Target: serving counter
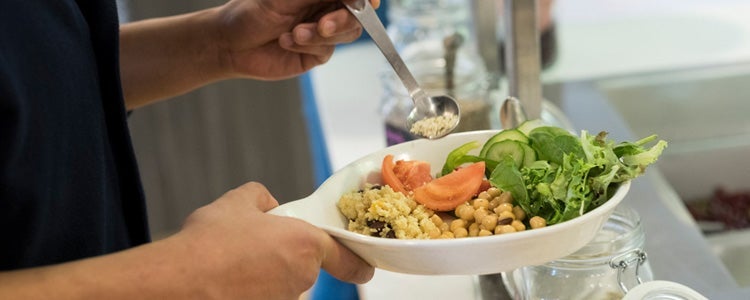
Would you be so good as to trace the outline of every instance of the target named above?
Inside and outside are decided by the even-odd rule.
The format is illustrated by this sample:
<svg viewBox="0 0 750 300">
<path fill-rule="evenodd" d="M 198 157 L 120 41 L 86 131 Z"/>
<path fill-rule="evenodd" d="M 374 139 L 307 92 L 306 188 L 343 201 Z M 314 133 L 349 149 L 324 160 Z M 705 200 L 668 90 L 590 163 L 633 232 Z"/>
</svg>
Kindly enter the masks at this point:
<svg viewBox="0 0 750 300">
<path fill-rule="evenodd" d="M 735 1 L 721 1 L 724 6 L 705 7 L 697 1 L 679 1 L 681 8 L 667 11 L 658 7 L 664 3 L 652 5 L 650 1 L 630 1 L 630 6 L 618 11 L 612 10 L 600 1 L 559 1 L 558 29 L 560 36 L 559 55 L 554 67 L 544 73 L 544 95 L 568 117 L 576 129 L 607 130 L 615 140 L 632 140 L 636 138 L 623 118 L 591 85 L 591 81 L 598 78 L 668 69 L 677 69 L 750 60 L 750 44 L 737 39 L 750 36 L 750 22 L 737 16 L 750 13 L 750 5 Z M 750 299 L 750 288 L 739 287 L 719 259 L 712 252 L 706 240 L 682 204 L 681 200 L 659 171 L 658 167 L 649 169 L 644 176 L 635 180 L 623 204 L 634 208 L 640 214 L 646 234 L 646 249 L 655 279 L 673 281 L 690 287 L 711 299 Z M 383 121 L 380 112 L 382 90 L 378 74 L 386 64 L 379 51 L 369 40 L 340 47 L 328 63 L 314 70 L 311 76 L 326 145 L 334 171 L 368 153 L 386 146 Z M 424 276 L 401 274 L 377 270 L 372 281 L 358 287 L 361 299 L 482 299 L 477 276 Z M 662 47 L 653 51 L 640 50 L 636 58 L 627 53 L 634 43 L 657 41 L 657 36 L 642 38 L 632 33 L 649 28 L 631 28 L 626 26 L 655 26 L 666 20 L 667 27 L 658 27 L 667 38 L 685 28 L 697 28 L 703 23 L 704 36 L 689 35 L 693 40 L 689 43 L 681 37 L 667 41 L 658 41 Z M 575 5 L 593 5 L 611 15 L 607 20 L 597 17 L 596 9 L 586 14 L 574 9 Z M 702 39 L 729 47 L 720 49 L 703 45 Z M 689 44 L 703 49 L 691 48 L 681 52 L 678 48 Z M 592 47 L 591 42 L 607 44 L 598 48 Z"/>
</svg>

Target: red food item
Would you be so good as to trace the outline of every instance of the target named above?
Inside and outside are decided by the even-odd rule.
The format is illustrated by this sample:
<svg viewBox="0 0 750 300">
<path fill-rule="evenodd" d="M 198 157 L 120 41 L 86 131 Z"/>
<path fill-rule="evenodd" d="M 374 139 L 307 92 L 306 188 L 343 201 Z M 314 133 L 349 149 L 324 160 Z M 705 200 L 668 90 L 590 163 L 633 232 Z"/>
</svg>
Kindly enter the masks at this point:
<svg viewBox="0 0 750 300">
<path fill-rule="evenodd" d="M 485 162 L 481 161 L 459 169 L 436 179 L 414 190 L 414 197 L 417 202 L 432 210 L 439 211 L 449 211 L 454 209 L 459 205 L 471 199 L 478 191 L 484 178 Z"/>
<path fill-rule="evenodd" d="M 711 198 L 706 201 L 702 201 L 688 202 L 687 207 L 694 219 L 701 221 L 712 221 L 724 223 L 726 229 L 740 229 L 750 227 L 750 191 L 731 193 L 720 187 L 714 191 L 714 193 Z"/>
<path fill-rule="evenodd" d="M 480 192 L 486 191 L 493 186 L 491 184 L 488 179 L 483 179 L 481 184 L 477 192 L 477 194 L 482 193 Z"/>
<path fill-rule="evenodd" d="M 393 161 L 393 155 L 388 154 L 384 158 L 381 167 L 381 177 L 384 184 L 389 186 L 396 192 L 400 192 L 406 195 L 407 193 L 406 189 L 401 181 L 396 175 L 394 171 L 395 165 Z"/>
<path fill-rule="evenodd" d="M 430 175 L 431 170 L 429 162 L 414 160 L 407 161 L 405 160 L 397 160 L 393 169 L 396 176 L 403 185 L 406 191 L 411 191 L 433 180 L 431 173 Z"/>
<path fill-rule="evenodd" d="M 744 192 L 732 193 L 726 192 L 724 189 L 720 188 L 715 191 L 713 198 L 710 200 L 708 209 L 714 220 L 723 222 L 729 229 L 737 229 L 750 227 L 750 193 Z"/>
</svg>

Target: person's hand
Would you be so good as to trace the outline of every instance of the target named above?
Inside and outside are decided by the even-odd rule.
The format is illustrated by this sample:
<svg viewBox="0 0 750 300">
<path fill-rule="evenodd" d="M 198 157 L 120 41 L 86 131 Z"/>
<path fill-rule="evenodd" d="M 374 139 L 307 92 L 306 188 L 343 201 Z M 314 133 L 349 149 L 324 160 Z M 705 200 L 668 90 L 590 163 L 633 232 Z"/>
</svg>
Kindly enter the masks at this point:
<svg viewBox="0 0 750 300">
<path fill-rule="evenodd" d="M 361 35 L 362 29 L 359 23 L 346 9 L 339 0 L 232 0 L 220 8 L 220 38 L 221 58 L 234 74 L 240 76 L 268 80 L 283 79 L 298 75 L 318 65 L 325 63 L 332 56 L 335 45 L 354 41 Z M 373 6 L 377 8 L 381 0 L 370 0 Z"/>
<path fill-rule="evenodd" d="M 191 261 L 200 265 L 199 279 L 195 284 L 208 291 L 215 292 L 220 299 L 295 299 L 314 284 L 321 267 L 340 280 L 363 284 L 373 276 L 374 269 L 356 255 L 334 240 L 322 230 L 298 219 L 276 216 L 264 213 L 278 204 L 265 187 L 257 183 L 249 183 L 228 192 L 213 203 L 197 210 L 187 219 L 183 228 L 174 238 L 181 239 L 185 244 L 196 252 Z"/>
</svg>

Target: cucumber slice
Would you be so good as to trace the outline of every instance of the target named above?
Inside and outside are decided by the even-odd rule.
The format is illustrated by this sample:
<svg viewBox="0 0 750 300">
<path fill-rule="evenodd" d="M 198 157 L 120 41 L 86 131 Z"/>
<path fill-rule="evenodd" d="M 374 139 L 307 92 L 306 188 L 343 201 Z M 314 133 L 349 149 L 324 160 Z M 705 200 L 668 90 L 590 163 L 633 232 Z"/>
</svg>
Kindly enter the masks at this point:
<svg viewBox="0 0 750 300">
<path fill-rule="evenodd" d="M 532 119 L 534 120 L 529 120 L 525 121 L 519 125 L 516 129 L 524 134 L 528 136 L 530 132 L 534 129 L 538 127 L 545 126 L 541 119 Z"/>
<path fill-rule="evenodd" d="M 496 143 L 501 141 L 508 140 L 518 141 L 527 145 L 529 142 L 528 136 L 516 129 L 507 129 L 509 130 L 504 130 L 496 134 L 489 138 L 480 151 L 480 157 L 486 157 L 486 155 L 491 146 Z"/>
<path fill-rule="evenodd" d="M 524 157 L 527 150 L 525 150 L 524 146 L 529 149 L 533 154 L 534 150 L 526 144 L 518 141 L 512 140 L 502 140 L 491 145 L 488 150 L 485 157 L 487 159 L 495 161 L 502 161 L 503 157 L 510 156 L 513 160 L 517 168 L 519 168 L 525 164 Z"/>
<path fill-rule="evenodd" d="M 537 159 L 536 151 L 530 146 L 527 144 L 521 144 L 521 146 L 524 152 L 523 162 L 523 166 L 528 167 L 536 161 Z"/>
</svg>

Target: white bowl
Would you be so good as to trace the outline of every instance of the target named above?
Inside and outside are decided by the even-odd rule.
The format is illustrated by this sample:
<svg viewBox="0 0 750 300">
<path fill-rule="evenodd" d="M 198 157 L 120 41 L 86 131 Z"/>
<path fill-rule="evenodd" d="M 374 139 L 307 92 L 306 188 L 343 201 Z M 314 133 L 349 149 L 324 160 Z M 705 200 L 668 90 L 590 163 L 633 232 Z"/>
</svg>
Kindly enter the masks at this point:
<svg viewBox="0 0 750 300">
<path fill-rule="evenodd" d="M 473 275 L 497 273 L 511 270 L 524 266 L 540 264 L 569 255 L 585 245 L 592 240 L 618 204 L 623 200 L 630 186 L 630 182 L 623 183 L 611 199 L 599 207 L 575 219 L 542 228 L 501 235 L 442 240 L 413 240 L 378 238 L 351 232 L 346 229 L 348 221 L 339 211 L 336 204 L 343 194 L 363 187 L 365 183 L 380 183 L 380 167 L 385 154 L 393 154 L 395 160 L 422 160 L 430 163 L 434 174 L 442 168 L 448 153 L 457 147 L 471 141 L 483 143 L 498 131 L 488 130 L 452 134 L 438 140 L 416 140 L 378 150 L 346 166 L 332 175 L 312 194 L 306 198 L 290 202 L 274 209 L 270 213 L 303 219 L 323 229 L 374 267 L 395 272 L 425 275 Z"/>
</svg>

